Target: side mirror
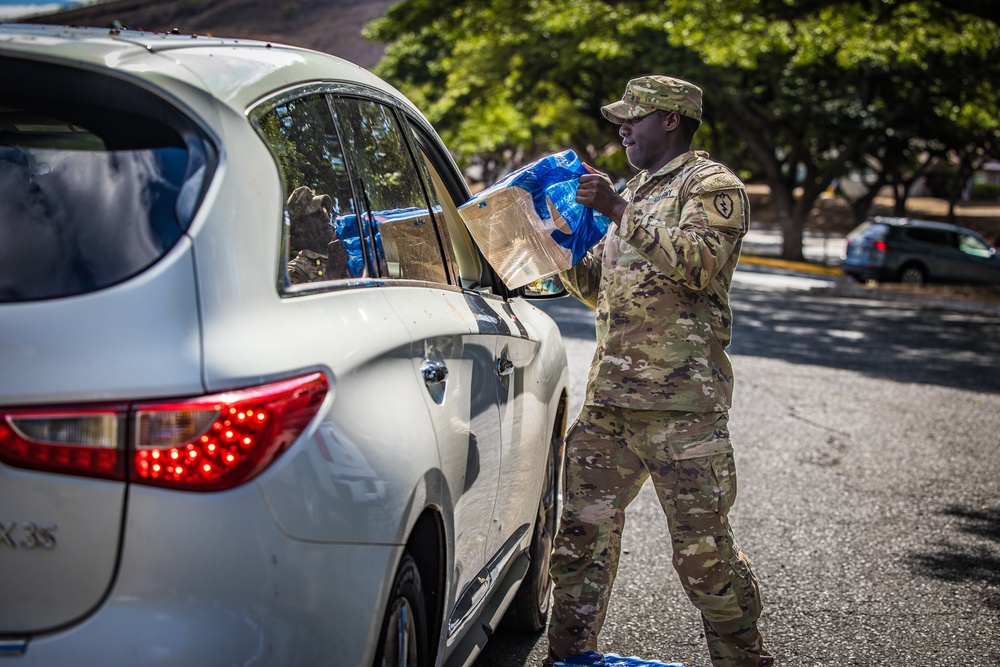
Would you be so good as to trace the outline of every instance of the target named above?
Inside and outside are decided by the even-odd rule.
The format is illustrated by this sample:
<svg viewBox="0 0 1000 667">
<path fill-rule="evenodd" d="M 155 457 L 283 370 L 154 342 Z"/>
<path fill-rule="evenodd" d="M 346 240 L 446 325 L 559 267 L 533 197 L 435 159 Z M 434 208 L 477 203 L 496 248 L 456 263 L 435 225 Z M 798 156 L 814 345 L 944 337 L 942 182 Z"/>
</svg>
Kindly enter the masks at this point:
<svg viewBox="0 0 1000 667">
<path fill-rule="evenodd" d="M 527 299 L 548 299 L 566 296 L 568 293 L 557 274 L 549 277 L 532 282 L 518 289 L 518 293 L 523 297 Z"/>
</svg>

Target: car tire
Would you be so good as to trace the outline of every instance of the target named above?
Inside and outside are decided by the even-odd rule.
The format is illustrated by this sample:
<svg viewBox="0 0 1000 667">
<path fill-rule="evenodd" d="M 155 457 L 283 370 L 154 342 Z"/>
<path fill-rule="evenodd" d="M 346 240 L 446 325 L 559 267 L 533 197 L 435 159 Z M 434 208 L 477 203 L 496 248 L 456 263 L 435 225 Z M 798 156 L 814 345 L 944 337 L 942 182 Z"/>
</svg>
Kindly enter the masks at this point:
<svg viewBox="0 0 1000 667">
<path fill-rule="evenodd" d="M 556 457 L 561 450 L 562 437 L 555 433 L 548 455 L 546 485 L 540 501 L 529 552 L 530 562 L 529 568 L 504 618 L 504 630 L 516 633 L 532 634 L 544 630 L 551 602 L 552 584 L 549 573 L 552 546 L 558 525 L 560 510 L 558 482 L 559 470 Z"/>
<path fill-rule="evenodd" d="M 926 270 L 918 264 L 907 264 L 900 269 L 899 276 L 899 281 L 906 284 L 919 285 L 923 285 L 926 281 Z"/>
<path fill-rule="evenodd" d="M 412 557 L 405 551 L 395 576 L 382 624 L 373 667 L 425 667 L 429 664 L 427 660 L 426 613 L 423 593 L 419 571 Z"/>
</svg>

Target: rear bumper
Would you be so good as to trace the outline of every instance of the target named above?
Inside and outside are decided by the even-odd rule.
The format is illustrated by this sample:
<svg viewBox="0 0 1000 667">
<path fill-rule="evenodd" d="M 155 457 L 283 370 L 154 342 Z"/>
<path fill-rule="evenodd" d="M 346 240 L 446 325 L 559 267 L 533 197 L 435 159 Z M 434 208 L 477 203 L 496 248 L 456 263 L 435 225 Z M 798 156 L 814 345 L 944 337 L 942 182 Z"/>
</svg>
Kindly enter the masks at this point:
<svg viewBox="0 0 1000 667">
<path fill-rule="evenodd" d="M 287 537 L 275 525 L 255 484 L 221 494 L 179 494 L 150 489 L 133 490 L 119 574 L 109 596 L 86 620 L 60 631 L 28 638 L 23 654 L 3 661 L 13 667 L 99 664 L 105 667 L 199 665 L 203 666 L 324 664 L 370 665 L 377 636 L 386 579 L 390 579 L 399 548 L 385 545 L 351 545 L 305 542 Z"/>
</svg>

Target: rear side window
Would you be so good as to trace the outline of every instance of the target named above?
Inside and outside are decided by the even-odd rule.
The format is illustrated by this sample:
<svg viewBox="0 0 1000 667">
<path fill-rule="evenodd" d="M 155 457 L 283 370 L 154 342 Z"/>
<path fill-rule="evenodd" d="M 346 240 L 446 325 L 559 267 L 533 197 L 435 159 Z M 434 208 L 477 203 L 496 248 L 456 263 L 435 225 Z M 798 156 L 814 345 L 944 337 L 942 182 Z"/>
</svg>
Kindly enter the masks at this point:
<svg viewBox="0 0 1000 667">
<path fill-rule="evenodd" d="M 144 270 L 165 254 L 180 238 L 191 222 L 214 163 L 215 150 L 190 122 L 164 100 L 124 82 L 98 74 L 13 59 L 0 59 L 0 212 L 0 301 L 27 301 L 80 294 L 110 286 Z"/>
<path fill-rule="evenodd" d="M 373 277 L 449 283 L 446 237 L 440 236 L 435 217 L 441 206 L 431 197 L 426 170 L 421 170 L 412 153 L 409 140 L 393 109 L 373 100 L 331 94 L 320 90 L 287 100 L 252 115 L 255 126 L 276 157 L 282 176 L 286 195 L 282 249 L 284 293 L 311 291 L 331 281 Z"/>
<path fill-rule="evenodd" d="M 296 291 L 294 286 L 368 276 L 352 188 L 340 139 L 326 95 L 313 94 L 285 102 L 256 118 L 255 124 L 276 157 L 283 177 L 286 193 L 282 246 L 285 291 Z"/>
<path fill-rule="evenodd" d="M 953 234 L 945 230 L 922 228 L 910 228 L 903 233 L 911 240 L 921 243 L 954 248 L 956 245 Z"/>
</svg>

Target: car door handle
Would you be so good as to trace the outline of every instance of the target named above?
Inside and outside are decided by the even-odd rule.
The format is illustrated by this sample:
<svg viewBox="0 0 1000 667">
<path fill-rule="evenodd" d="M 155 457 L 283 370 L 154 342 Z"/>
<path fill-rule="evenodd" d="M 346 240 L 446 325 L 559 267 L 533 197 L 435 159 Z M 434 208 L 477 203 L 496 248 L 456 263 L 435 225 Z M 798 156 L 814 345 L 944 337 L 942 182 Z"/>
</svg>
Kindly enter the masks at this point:
<svg viewBox="0 0 1000 667">
<path fill-rule="evenodd" d="M 505 356 L 504 356 L 496 360 L 496 371 L 498 376 L 503 377 L 511 375 L 514 371 L 514 365 L 512 361 Z"/>
<path fill-rule="evenodd" d="M 434 361 L 425 359 L 421 365 L 420 372 L 426 384 L 438 384 L 444 382 L 448 376 L 448 370 L 446 365 L 442 362 Z"/>
</svg>

